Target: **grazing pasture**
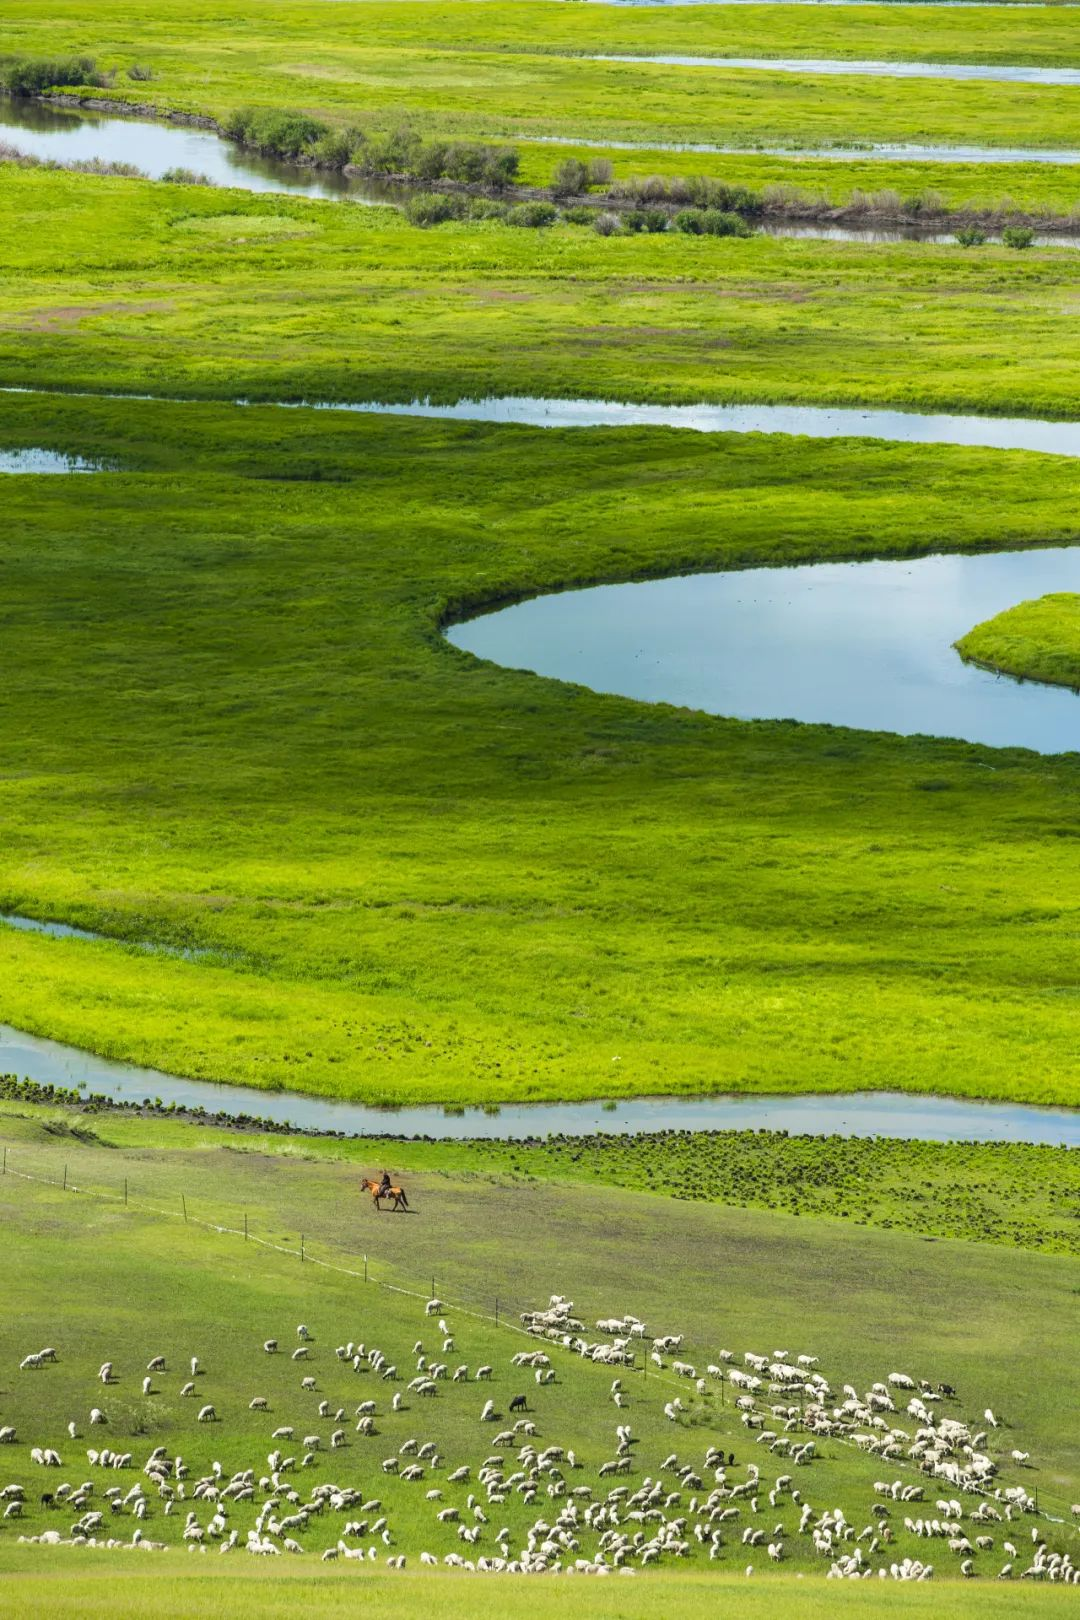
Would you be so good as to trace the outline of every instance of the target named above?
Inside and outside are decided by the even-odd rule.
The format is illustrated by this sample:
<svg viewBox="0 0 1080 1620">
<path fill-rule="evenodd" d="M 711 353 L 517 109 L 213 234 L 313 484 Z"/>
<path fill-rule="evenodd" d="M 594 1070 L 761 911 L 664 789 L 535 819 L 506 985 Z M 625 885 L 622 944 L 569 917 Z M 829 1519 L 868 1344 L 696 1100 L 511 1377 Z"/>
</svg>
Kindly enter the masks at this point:
<svg viewBox="0 0 1080 1620">
<path fill-rule="evenodd" d="M 992 1577 L 1013 1560 L 1003 1543 L 1025 1543 L 1022 1564 L 1075 1556 L 1077 1531 L 1046 1516 L 1046 1463 L 1016 1413 L 989 1404 L 993 1375 L 976 1378 L 976 1358 L 952 1356 L 941 1336 L 925 1369 L 914 1336 L 830 1351 L 810 1343 L 814 1322 L 804 1315 L 800 1339 L 777 1349 L 760 1323 L 751 1344 L 725 1283 L 704 1291 L 693 1325 L 681 1323 L 670 1290 L 651 1290 L 626 1194 L 593 1203 L 592 1220 L 626 1248 L 621 1285 L 608 1280 L 575 1301 L 529 1297 L 524 1313 L 497 1325 L 440 1293 L 398 1292 L 222 1234 L 8 1176 L 1 1178 L 9 1314 L 0 1333 L 0 1488 L 6 1491 L 0 1558 L 21 1535 L 65 1539 L 95 1540 L 94 1556 L 122 1562 L 158 1555 L 134 1542 L 266 1554 L 375 1563 L 490 1559 L 492 1565 L 659 1567 L 793 1568 L 821 1574 L 845 1564 L 959 1576 L 961 1561 Z M 428 1231 L 462 1221 L 461 1198 L 433 1178 L 422 1187 Z M 634 1327 L 625 1297 L 650 1298 L 649 1316 Z M 526 1234 L 521 1226 L 502 1262 L 511 1277 Z M 559 1251 L 561 1273 L 582 1270 L 572 1251 L 547 1248 L 544 1262 Z M 905 1275 L 909 1310 L 918 1315 L 919 1272 Z M 913 1466 L 915 1458 L 937 1452 L 939 1474 Z M 881 1362 L 871 1389 L 860 1372 L 867 1362 Z M 1041 1479 L 1045 1506 L 1036 1513 L 1034 1487 Z M 308 1183 L 309 1213 L 321 1195 Z"/>
<path fill-rule="evenodd" d="M 0 1175 L 5 1211 L 26 1233 L 17 1299 L 38 1312 L 24 1353 L 57 1340 L 47 1292 L 35 1289 L 35 1268 L 47 1252 L 60 1265 L 81 1222 L 101 1272 L 130 1254 L 129 1280 L 119 1296 L 156 1298 L 152 1267 L 176 1245 L 207 1263 L 231 1257 L 242 1273 L 287 1278 L 290 1291 L 324 1282 L 383 1300 L 379 1280 L 426 1292 L 491 1317 L 513 1320 L 557 1288 L 575 1298 L 588 1324 L 629 1311 L 685 1339 L 679 1356 L 699 1368 L 715 1361 L 718 1349 L 801 1348 L 863 1389 L 895 1370 L 914 1370 L 964 1393 L 963 1416 L 978 1416 L 989 1405 L 1005 1424 L 994 1445 L 1032 1453 L 1021 1478 L 1066 1512 L 1080 1485 L 1080 1437 L 1065 1416 L 1080 1398 L 1072 1349 L 1078 1265 L 1070 1258 L 849 1226 L 833 1221 L 691 1203 L 624 1189 L 540 1180 L 522 1184 L 473 1159 L 471 1168 L 431 1145 L 425 1171 L 410 1169 L 409 1148 L 386 1142 L 349 1145 L 361 1164 L 322 1157 L 341 1146 L 293 1139 L 277 1154 L 236 1151 L 189 1127 L 158 1127 L 113 1138 L 111 1121 L 98 1123 L 101 1139 L 60 1136 L 29 1121 L 4 1122 L 8 1169 L 46 1178 L 56 1186 Z M 358 1185 L 360 1167 L 373 1174 L 385 1167 L 406 1186 L 415 1215 L 373 1214 Z M 146 1234 L 137 1250 L 109 1249 L 109 1234 L 132 1226 Z M 242 1233 L 246 1212 L 250 1232 L 285 1252 L 206 1231 L 196 1221 Z M 253 1332 L 259 1344 L 280 1325 L 260 1318 Z M 320 1259 L 348 1268 L 351 1281 L 312 1264 Z M 494 1350 L 486 1338 L 471 1360 L 491 1362 Z M 184 1297 L 197 1302 L 201 1286 L 195 1269 Z M 297 1324 L 315 1314 L 295 1295 Z M 341 1322 L 334 1344 L 358 1335 Z M 65 1163 L 76 1193 L 60 1191 Z M 43 1247 L 55 1221 L 60 1223 L 56 1245 Z"/>
</svg>

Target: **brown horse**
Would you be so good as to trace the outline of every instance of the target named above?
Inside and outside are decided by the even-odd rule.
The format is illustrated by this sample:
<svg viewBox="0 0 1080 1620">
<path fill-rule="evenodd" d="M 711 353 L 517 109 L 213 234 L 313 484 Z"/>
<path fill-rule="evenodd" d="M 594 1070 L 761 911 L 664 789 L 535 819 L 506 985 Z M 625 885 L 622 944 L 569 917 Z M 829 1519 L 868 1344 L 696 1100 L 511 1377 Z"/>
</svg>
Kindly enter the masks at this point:
<svg viewBox="0 0 1080 1620">
<path fill-rule="evenodd" d="M 404 1188 L 399 1185 L 391 1185 L 388 1189 L 384 1189 L 381 1183 L 365 1176 L 361 1181 L 361 1192 L 370 1192 L 373 1204 L 377 1212 L 381 1212 L 380 1198 L 388 1197 L 392 1200 L 391 1211 L 409 1211 L 409 1205 Z"/>
</svg>

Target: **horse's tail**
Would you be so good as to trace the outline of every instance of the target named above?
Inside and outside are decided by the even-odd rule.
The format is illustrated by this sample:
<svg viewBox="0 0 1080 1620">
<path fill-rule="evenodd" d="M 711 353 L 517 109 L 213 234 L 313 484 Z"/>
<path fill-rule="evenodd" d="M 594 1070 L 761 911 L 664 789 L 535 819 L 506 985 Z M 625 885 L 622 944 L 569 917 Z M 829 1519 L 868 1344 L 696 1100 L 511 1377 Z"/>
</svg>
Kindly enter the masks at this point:
<svg viewBox="0 0 1080 1620">
<path fill-rule="evenodd" d="M 409 1206 L 407 1196 L 403 1187 L 400 1190 L 400 1198 L 402 1204 L 407 1210 Z"/>
</svg>

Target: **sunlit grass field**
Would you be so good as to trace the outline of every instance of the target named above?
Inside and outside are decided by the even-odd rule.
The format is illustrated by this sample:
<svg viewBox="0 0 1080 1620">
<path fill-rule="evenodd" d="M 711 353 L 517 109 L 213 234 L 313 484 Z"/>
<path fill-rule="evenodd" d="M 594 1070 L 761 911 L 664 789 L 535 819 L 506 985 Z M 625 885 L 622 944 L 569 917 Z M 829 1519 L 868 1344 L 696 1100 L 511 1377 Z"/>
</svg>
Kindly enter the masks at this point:
<svg viewBox="0 0 1080 1620">
<path fill-rule="evenodd" d="M 167 1115 L 140 1116 L 88 1104 L 46 1104 L 15 1094 L 0 1100 L 0 1126 L 15 1163 L 48 1179 L 63 1179 L 62 1163 L 72 1160 L 79 1184 L 116 1197 L 120 1184 L 109 1156 L 95 1153 L 100 1144 L 134 1154 L 150 1149 L 169 1155 L 240 1153 L 350 1165 L 362 1172 L 385 1160 L 397 1175 L 434 1172 L 517 1185 L 552 1182 L 616 1187 L 691 1203 L 711 1203 L 916 1234 L 925 1239 L 960 1239 L 1080 1258 L 1080 1165 L 1075 1151 L 1018 1142 L 988 1144 L 806 1136 L 771 1131 L 663 1132 L 619 1136 L 619 1110 L 612 1108 L 609 1132 L 518 1140 L 417 1139 L 392 1135 L 395 1114 L 386 1114 L 386 1137 L 336 1138 L 244 1130 Z"/>
<path fill-rule="evenodd" d="M 1080 597 L 1073 593 L 1053 593 L 1034 601 L 1024 602 L 973 628 L 957 645 L 964 657 L 1015 677 L 1080 688 Z"/>
<path fill-rule="evenodd" d="M 743 1424 L 726 1385 L 703 1398 L 670 1367 L 624 1373 L 627 1407 L 611 1403 L 612 1370 L 549 1346 L 557 1381 L 545 1387 L 509 1359 L 531 1345 L 517 1330 L 520 1311 L 544 1305 L 553 1290 L 569 1295 L 593 1340 L 596 1319 L 633 1310 L 657 1333 L 683 1333 L 677 1356 L 703 1370 L 727 1347 L 735 1355 L 780 1345 L 817 1355 L 839 1401 L 843 1382 L 864 1389 L 896 1367 L 957 1389 L 941 1411 L 982 1427 L 987 1405 L 1002 1424 L 987 1441 L 1002 1484 L 1038 1489 L 1050 1544 L 1076 1552 L 1077 1531 L 1068 1523 L 1080 1467 L 1072 1410 L 1077 1374 L 1069 1353 L 1076 1261 L 976 1244 L 939 1242 L 756 1211 L 690 1205 L 626 1190 L 541 1182 L 527 1186 L 443 1169 L 407 1175 L 412 1216 L 374 1215 L 357 1184 L 357 1164 L 309 1158 L 301 1141 L 290 1159 L 199 1143 L 190 1149 L 109 1146 L 102 1140 L 14 1143 L 1 1181 L 8 1311 L 3 1324 L 0 1422 L 17 1426 L 16 1448 L 0 1452 L 0 1478 L 27 1486 L 26 1517 L 1 1539 L 62 1524 L 36 1494 L 85 1467 L 84 1448 L 104 1445 L 146 1456 L 160 1442 L 187 1458 L 193 1482 L 219 1457 L 227 1475 L 251 1463 L 262 1474 L 274 1427 L 292 1425 L 298 1464 L 306 1432 L 322 1437 L 314 1473 L 297 1468 L 299 1488 L 340 1475 L 383 1503 L 397 1552 L 461 1550 L 454 1524 L 439 1526 L 423 1491 L 439 1484 L 447 1507 L 460 1499 L 444 1477 L 464 1462 L 476 1467 L 503 1427 L 511 1394 L 525 1392 L 542 1441 L 574 1449 L 583 1466 L 572 1483 L 598 1485 L 620 1421 L 638 1437 L 634 1474 L 654 1474 L 671 1449 L 698 1460 L 711 1441 L 762 1469 L 785 1467 Z M 806 1500 L 841 1506 L 858 1529 L 867 1521 L 876 1478 L 922 1479 L 909 1463 L 870 1456 L 841 1439 L 820 1438 L 815 1462 L 797 1473 Z M 382 1470 L 382 1462 L 408 1438 L 435 1438 L 444 1461 L 420 1490 Z M 434 1360 L 469 1366 L 470 1378 L 426 1402 L 408 1390 L 416 1339 Z M 350 1340 L 381 1347 L 399 1371 L 404 1410 L 391 1411 L 391 1388 L 374 1373 L 358 1377 L 333 1348 Z M 822 1573 L 819 1556 L 790 1529 L 785 1539 L 791 1566 Z M 423 1304 L 433 1286 L 455 1342 L 448 1354 Z M 927 1544 L 904 1533 L 902 1508 L 893 1514 L 896 1556 L 927 1555 Z M 32 1444 L 56 1446 L 69 1472 L 44 1472 L 28 1458 Z M 18 1360 L 46 1343 L 58 1347 L 58 1365 L 20 1373 Z M 142 1524 L 145 1535 L 177 1544 L 180 1526 L 159 1513 Z M 329 1519 L 308 1526 L 306 1551 L 319 1551 L 337 1536 Z M 376 1434 L 356 1434 L 355 1403 L 376 1400 Z M 742 1521 L 720 1568 L 768 1561 L 741 1549 Z M 308 1366 L 289 1360 L 301 1322 L 315 1335 Z M 959 1559 L 940 1542 L 929 1547 L 940 1578 L 957 1573 Z M 512 1540 L 530 1522 L 527 1503 L 505 1504 Z M 168 1370 L 141 1394 L 147 1361 L 162 1353 Z M 180 1396 L 192 1354 L 200 1359 L 195 1396 Z M 478 1421 L 488 1395 L 504 1415 L 492 1429 Z M 105 1389 L 95 1377 L 102 1361 L 113 1360 L 118 1382 Z M 662 1410 L 678 1394 L 689 1415 L 672 1425 Z M 242 1540 L 256 1510 L 238 1505 L 235 1516 Z M 489 1390 L 471 1376 L 481 1363 L 495 1368 Z M 348 1442 L 335 1459 L 329 1432 L 340 1425 Z M 107 1434 L 88 1424 L 93 1405 L 105 1410 Z M 197 1425 L 201 1405 L 214 1404 L 216 1423 Z M 997 1575 L 993 1556 L 978 1559 L 979 1573 Z M 1059 1372 L 1051 1381 L 1037 1371 L 1051 1357 Z M 269 1413 L 248 1410 L 257 1395 L 268 1397 Z M 267 1337 L 279 1339 L 279 1356 L 262 1353 Z M 1031 1453 L 1022 1467 L 1009 1458 L 1015 1447 Z M 136 1522 L 127 1519 L 115 1533 L 128 1540 Z M 891 1424 L 911 1425 L 902 1402 Z M 60 1190 L 58 1169 L 68 1163 L 68 1191 Z M 51 1186 L 23 1176 L 55 1174 Z"/>
<path fill-rule="evenodd" d="M 479 135 L 588 136 L 594 139 L 806 146 L 897 141 L 1065 146 L 1080 144 L 1080 104 L 1069 87 L 850 78 L 590 61 L 590 54 L 637 52 L 980 61 L 1051 65 L 1076 61 L 1080 27 L 1067 9 L 1020 13 L 997 7 L 959 14 L 936 8 L 857 7 L 828 18 L 793 7 L 680 7 L 656 11 L 556 4 L 419 4 L 337 3 L 331 20 L 324 5 L 241 5 L 225 17 L 193 0 L 155 10 L 111 0 L 88 11 L 64 0 L 46 11 L 16 0 L 5 9 L 0 48 L 40 55 L 86 52 L 121 73 L 114 92 L 132 102 L 219 116 L 244 104 L 291 106 L 342 120 L 412 119 L 447 131 Z M 151 68 L 154 79 L 133 84 L 122 76 L 133 63 Z"/>
<path fill-rule="evenodd" d="M 180 1073 L 385 1100 L 476 1101 L 682 1091 L 893 1088 L 1074 1103 L 1072 846 L 1077 760 L 781 724 L 747 725 L 599 696 L 471 662 L 440 641 L 439 621 L 472 603 L 580 580 L 799 559 L 1075 541 L 1076 465 L 988 452 L 785 441 L 658 432 L 528 430 L 302 412 L 5 395 L 4 440 L 77 450 L 129 469 L 82 478 L 11 478 L 5 486 L 8 673 L 0 716 L 5 742 L 3 908 L 91 925 L 119 942 L 56 941 L 0 929 L 0 1016 L 18 1026 Z M 125 948 L 124 939 L 211 949 L 210 959 L 182 960 Z M 100 375 L 124 346 L 112 315 L 91 346 Z M 53 328 L 58 354 L 81 342 L 79 318 Z"/>
</svg>

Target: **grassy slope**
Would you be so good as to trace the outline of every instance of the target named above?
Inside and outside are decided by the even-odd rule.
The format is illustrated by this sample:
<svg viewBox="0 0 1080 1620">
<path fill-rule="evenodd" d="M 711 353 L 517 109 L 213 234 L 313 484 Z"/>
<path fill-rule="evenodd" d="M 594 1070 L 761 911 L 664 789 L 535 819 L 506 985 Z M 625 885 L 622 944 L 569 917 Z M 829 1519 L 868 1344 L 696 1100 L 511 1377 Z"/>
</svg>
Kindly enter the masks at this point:
<svg viewBox="0 0 1080 1620">
<path fill-rule="evenodd" d="M 114 1195 L 119 1184 L 108 1157 L 96 1160 L 93 1172 L 83 1164 L 80 1145 L 184 1153 L 205 1148 L 334 1161 L 369 1169 L 378 1161 L 393 1164 L 395 1175 L 432 1171 L 518 1183 L 554 1181 L 618 1186 L 683 1200 L 778 1211 L 936 1237 L 994 1243 L 1080 1257 L 1080 1156 L 1072 1151 L 1022 1143 L 968 1144 L 790 1136 L 771 1132 L 655 1133 L 630 1137 L 600 1134 L 521 1141 L 305 1138 L 235 1130 L 158 1115 L 146 1118 L 28 1102 L 12 1098 L 0 1102 L 4 1138 L 17 1163 L 50 1179 L 62 1179 L 62 1161 L 74 1161 L 79 1182 Z"/>
<path fill-rule="evenodd" d="M 0 1421 L 17 1424 L 20 1445 L 0 1458 L 2 1476 L 43 1488 L 24 1446 L 55 1443 L 70 1471 L 88 1443 L 147 1452 L 158 1442 L 184 1454 L 196 1478 L 216 1455 L 228 1472 L 260 1460 L 273 1428 L 284 1422 L 327 1439 L 332 1424 L 316 1415 L 319 1398 L 351 1411 L 357 1399 L 377 1398 L 379 1432 L 371 1441 L 352 1435 L 339 1466 L 324 1461 L 309 1482 L 350 1472 L 366 1492 L 382 1497 L 400 1551 L 449 1550 L 458 1544 L 415 1489 L 381 1474 L 380 1462 L 409 1435 L 437 1439 L 448 1471 L 485 1455 L 494 1431 L 479 1429 L 476 1387 L 447 1387 L 436 1402 L 391 1414 L 387 1389 L 340 1366 L 330 1348 L 350 1337 L 381 1345 L 406 1378 L 415 1337 L 432 1349 L 421 1306 L 431 1275 L 455 1332 L 454 1362 L 494 1364 L 496 1405 L 526 1386 L 546 1441 L 575 1447 L 589 1483 L 608 1452 L 617 1415 L 607 1395 L 611 1375 L 572 1356 L 556 1356 L 559 1382 L 546 1392 L 508 1366 L 521 1341 L 504 1324 L 555 1289 L 574 1297 L 583 1320 L 634 1309 L 658 1331 L 684 1331 L 684 1358 L 703 1365 L 725 1345 L 736 1353 L 780 1344 L 817 1354 L 836 1391 L 849 1379 L 861 1390 L 897 1365 L 958 1387 L 955 1414 L 974 1420 L 990 1404 L 1004 1420 L 989 1442 L 1004 1482 L 1038 1486 L 1043 1508 L 1067 1512 L 1080 1472 L 1077 1437 L 1063 1417 L 1075 1402 L 1077 1371 L 1068 1353 L 1076 1262 L 971 1245 L 926 1243 L 898 1234 L 844 1232 L 828 1223 L 684 1205 L 617 1190 L 516 1186 L 432 1173 L 410 1180 L 413 1217 L 376 1217 L 358 1202 L 349 1167 L 210 1152 L 133 1154 L 82 1146 L 79 1172 L 105 1157 L 131 1180 L 130 1205 L 3 1176 L 7 1313 L 1 1330 Z M 695 1458 L 714 1434 L 744 1463 L 763 1458 L 730 1404 L 711 1399 L 690 1429 L 672 1429 L 660 1409 L 679 1389 L 669 1370 L 629 1386 L 639 1471 L 653 1473 L 670 1448 Z M 824 1441 L 802 1489 L 864 1523 L 883 1464 L 838 1441 Z M 205 1367 L 195 1404 L 179 1398 L 178 1370 L 155 1380 L 159 1395 L 142 1398 L 138 1382 L 152 1354 L 179 1370 L 195 1352 Z M 265 1357 L 258 1348 L 269 1334 L 291 1349 L 297 1321 L 309 1322 L 317 1338 L 312 1368 Z M 15 1371 L 19 1357 L 41 1342 L 59 1346 L 61 1364 L 39 1376 Z M 252 1233 L 283 1246 L 285 1253 L 198 1225 L 206 1220 L 238 1228 L 246 1209 Z M 105 1395 L 93 1376 L 103 1359 L 113 1359 L 121 1382 Z M 109 1434 L 86 1437 L 88 1407 L 105 1406 Z M 214 1402 L 221 1422 L 211 1430 L 194 1423 L 200 1402 Z M 821 1567 L 792 1535 L 788 1558 L 804 1568 Z M 309 1550 L 337 1538 L 329 1522 L 308 1531 Z M 529 1520 L 523 1503 L 506 1504 L 514 1536 Z M 1014 1446 L 1031 1451 L 1031 1466 L 1017 1470 L 1008 1453 Z M 269 1417 L 246 1409 L 257 1392 L 271 1398 Z M 144 1527 L 158 1539 L 179 1528 L 156 1518 Z M 736 1540 L 722 1562 L 741 1570 L 745 1555 Z M 301 1267 L 294 1250 L 302 1221 L 309 1263 Z M 419 1290 L 417 1298 L 374 1286 L 376 1279 Z M 33 1497 L 26 1529 L 49 1522 Z M 314 1397 L 298 1390 L 307 1369 L 319 1378 Z M 939 1574 L 953 1569 L 953 1556 L 937 1543 Z M 1052 1542 L 1073 1544 L 1076 1531 L 1047 1529 Z M 1053 1361 L 1055 1380 L 1034 1377 L 1032 1367 Z M 369 1253 L 372 1283 L 361 1281 L 360 1250 Z M 897 1552 L 919 1551 L 898 1527 Z M 81 1431 L 74 1445 L 65 1432 L 72 1417 Z M 178 1218 L 181 1188 L 192 1223 Z M 489 1320 L 498 1293 L 502 1328 Z"/>
<path fill-rule="evenodd" d="M 1080 596 L 1070 593 L 1055 593 L 1016 606 L 975 627 L 955 645 L 965 658 L 1016 677 L 1080 688 Z"/>
<path fill-rule="evenodd" d="M 22 1026 L 178 1071 L 379 1098 L 468 1100 L 686 1089 L 893 1086 L 1075 1102 L 1071 878 L 1076 761 L 770 724 L 746 726 L 608 699 L 476 665 L 445 649 L 434 631 L 444 604 L 571 579 L 893 550 L 1074 540 L 1076 465 L 1044 459 L 1034 486 L 1025 460 L 969 451 L 788 444 L 661 433 L 557 435 L 452 424 L 7 396 L 5 439 L 109 453 L 157 472 L 8 481 L 8 675 L 0 714 L 6 748 L 4 905 L 83 921 L 115 935 L 235 950 L 235 963 L 168 961 L 113 946 L 2 933 L 2 1016 Z"/>
<path fill-rule="evenodd" d="M 1076 57 L 1078 25 L 1065 11 L 1026 19 L 998 10 L 966 20 L 933 10 L 877 20 L 860 12 L 825 23 L 759 10 L 708 8 L 645 14 L 553 5 L 336 5 L 331 28 L 321 8 L 242 6 L 224 17 L 195 0 L 148 12 L 114 0 L 87 13 L 66 0 L 46 12 L 18 0 L 6 8 L 0 47 L 36 54 L 86 51 L 108 68 L 148 61 L 158 76 L 149 84 L 119 80 L 116 93 L 131 101 L 218 115 L 245 103 L 301 106 L 340 119 L 412 118 L 448 130 L 507 135 L 575 134 L 597 138 L 809 145 L 905 140 L 966 144 L 976 128 L 985 144 L 1080 145 L 1080 108 L 1071 90 L 1025 85 L 921 82 L 916 95 L 904 82 L 592 62 L 545 52 L 635 50 L 876 56 L 1072 62 Z"/>
</svg>

